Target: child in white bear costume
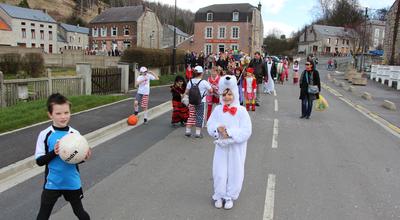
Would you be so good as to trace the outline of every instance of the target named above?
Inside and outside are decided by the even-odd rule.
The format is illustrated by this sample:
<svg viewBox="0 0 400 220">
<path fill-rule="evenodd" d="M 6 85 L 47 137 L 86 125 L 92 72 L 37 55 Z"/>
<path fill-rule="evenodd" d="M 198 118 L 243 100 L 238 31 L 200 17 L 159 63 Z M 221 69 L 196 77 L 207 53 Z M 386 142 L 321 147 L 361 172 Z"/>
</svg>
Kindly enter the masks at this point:
<svg viewBox="0 0 400 220">
<path fill-rule="evenodd" d="M 216 106 L 211 115 L 208 121 L 207 126 L 208 133 L 215 138 L 215 149 L 213 161 L 213 169 L 214 193 L 212 197 L 215 201 L 215 208 L 222 208 L 224 202 L 224 209 L 231 209 L 233 206 L 233 201 L 238 199 L 243 184 L 245 159 L 246 155 L 247 141 L 251 135 L 252 131 L 252 125 L 250 117 L 246 109 L 240 105 L 239 96 L 236 77 L 227 75 L 222 77 L 219 82 L 220 99 L 221 105 Z"/>
</svg>

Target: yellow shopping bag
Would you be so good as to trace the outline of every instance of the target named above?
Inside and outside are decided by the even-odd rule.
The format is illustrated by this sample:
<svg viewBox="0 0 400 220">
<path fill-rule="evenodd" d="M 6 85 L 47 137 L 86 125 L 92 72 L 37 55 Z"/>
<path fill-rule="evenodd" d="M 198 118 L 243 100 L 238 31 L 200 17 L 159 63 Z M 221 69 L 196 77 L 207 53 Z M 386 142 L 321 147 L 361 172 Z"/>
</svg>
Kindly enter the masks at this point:
<svg viewBox="0 0 400 220">
<path fill-rule="evenodd" d="M 329 106 L 328 103 L 325 98 L 321 95 L 319 95 L 319 99 L 316 101 L 315 108 L 316 111 L 322 111 L 326 110 Z"/>
</svg>

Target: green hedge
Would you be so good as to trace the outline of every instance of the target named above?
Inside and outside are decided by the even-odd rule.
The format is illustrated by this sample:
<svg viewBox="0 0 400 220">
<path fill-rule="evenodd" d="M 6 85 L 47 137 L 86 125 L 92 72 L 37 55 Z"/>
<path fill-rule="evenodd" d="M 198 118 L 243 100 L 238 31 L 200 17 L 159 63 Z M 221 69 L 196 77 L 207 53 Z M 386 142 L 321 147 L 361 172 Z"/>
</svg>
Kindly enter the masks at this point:
<svg viewBox="0 0 400 220">
<path fill-rule="evenodd" d="M 122 62 L 133 63 L 137 63 L 141 66 L 154 67 L 163 67 L 172 65 L 172 49 L 155 49 L 139 48 L 133 47 L 125 50 L 121 59 Z M 181 50 L 176 50 L 176 64 L 183 64 L 184 60 L 185 52 Z"/>
<path fill-rule="evenodd" d="M 0 69 L 4 74 L 13 75 L 21 74 L 21 72 L 25 73 L 32 77 L 37 77 L 41 76 L 44 71 L 44 60 L 42 54 L 36 53 L 26 53 L 23 57 L 19 54 L 15 53 L 8 53 L 6 54 L 0 54 Z"/>
</svg>

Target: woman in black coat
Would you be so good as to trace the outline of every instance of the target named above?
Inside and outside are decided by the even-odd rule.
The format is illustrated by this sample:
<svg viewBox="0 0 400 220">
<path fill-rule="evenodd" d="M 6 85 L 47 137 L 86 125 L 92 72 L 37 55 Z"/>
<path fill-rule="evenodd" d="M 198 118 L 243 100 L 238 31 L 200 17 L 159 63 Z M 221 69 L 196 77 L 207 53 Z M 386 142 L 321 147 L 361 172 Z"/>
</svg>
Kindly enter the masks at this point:
<svg viewBox="0 0 400 220">
<path fill-rule="evenodd" d="M 309 119 L 311 114 L 313 103 L 314 100 L 319 99 L 319 93 L 321 90 L 320 78 L 319 73 L 315 68 L 315 64 L 311 61 L 307 61 L 306 64 L 306 68 L 301 75 L 300 80 L 300 95 L 299 99 L 303 100 L 302 101 L 302 114 L 300 118 L 304 118 Z M 309 86 L 316 86 L 318 87 L 318 91 L 314 94 L 310 91 Z"/>
</svg>

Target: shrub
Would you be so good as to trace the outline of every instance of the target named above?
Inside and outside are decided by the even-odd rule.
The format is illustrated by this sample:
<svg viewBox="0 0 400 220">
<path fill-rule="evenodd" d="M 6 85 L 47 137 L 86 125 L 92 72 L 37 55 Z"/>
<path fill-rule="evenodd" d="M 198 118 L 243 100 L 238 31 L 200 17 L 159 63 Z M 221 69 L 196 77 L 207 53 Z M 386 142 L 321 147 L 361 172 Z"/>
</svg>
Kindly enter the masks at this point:
<svg viewBox="0 0 400 220">
<path fill-rule="evenodd" d="M 172 49 L 157 49 L 137 48 L 133 47 L 125 50 L 121 59 L 122 62 L 133 63 L 137 63 L 141 66 L 154 67 L 163 67 L 172 65 Z M 176 57 L 176 64 L 184 64 L 184 51 L 177 50 Z"/>
<path fill-rule="evenodd" d="M 0 70 L 5 74 L 16 75 L 20 70 L 22 66 L 21 63 L 21 55 L 17 53 L 6 53 L 8 54 L 4 54 L 0 55 Z"/>
<path fill-rule="evenodd" d="M 32 77 L 37 77 L 41 76 L 44 71 L 44 59 L 42 55 L 43 54 L 35 53 L 27 53 L 23 58 L 23 66 L 26 73 Z"/>
</svg>

